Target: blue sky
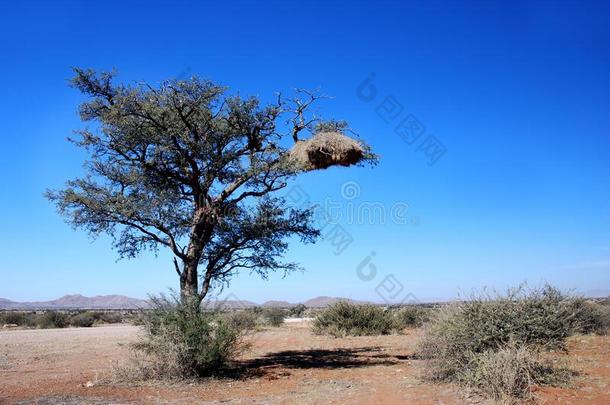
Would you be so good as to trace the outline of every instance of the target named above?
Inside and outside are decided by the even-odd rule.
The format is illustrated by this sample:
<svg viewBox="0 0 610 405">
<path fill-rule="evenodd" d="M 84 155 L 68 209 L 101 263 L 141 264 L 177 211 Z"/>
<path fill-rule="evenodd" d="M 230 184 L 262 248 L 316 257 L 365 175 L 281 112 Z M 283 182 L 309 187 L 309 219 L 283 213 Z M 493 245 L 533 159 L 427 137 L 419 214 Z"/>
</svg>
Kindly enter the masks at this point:
<svg viewBox="0 0 610 405">
<path fill-rule="evenodd" d="M 408 205 L 406 223 L 341 224 L 354 240 L 339 256 L 328 240 L 304 247 L 293 243 L 287 258 L 300 262 L 307 271 L 263 281 L 244 273 L 235 279 L 229 290 L 238 297 L 261 302 L 268 299 L 303 300 L 319 295 L 337 295 L 380 301 L 379 291 L 390 276 L 403 287 L 398 298 L 409 291 L 419 298 L 444 298 L 485 286 L 500 288 L 526 281 L 534 285 L 546 281 L 565 289 L 586 291 L 610 288 L 610 6 L 601 2 L 407 2 L 233 2 L 71 2 L 7 2 L 0 6 L 1 106 L 0 215 L 2 222 L 0 237 L 0 296 L 15 300 L 47 300 L 67 293 L 122 294 L 139 297 L 178 285 L 170 258 L 165 252 L 119 263 L 107 237 L 92 241 L 85 232 L 72 230 L 41 195 L 46 188 L 60 188 L 65 180 L 82 174 L 83 155 L 64 139 L 81 126 L 76 112 L 81 96 L 67 85 L 72 66 L 118 70 L 123 81 L 146 80 L 154 84 L 166 78 L 199 75 L 229 86 L 233 91 L 269 99 L 277 91 L 318 87 L 336 98 L 323 104 L 324 117 L 345 119 L 383 157 L 377 168 L 338 169 L 309 173 L 294 183 L 314 202 L 340 201 L 344 211 L 365 203 L 382 205 L 388 211 L 397 203 Z M 433 166 L 415 143 L 409 146 L 394 130 L 409 113 L 426 128 L 422 140 L 433 134 L 447 151 Z M 403 107 L 398 117 L 387 123 L 378 111 L 387 96 Z M 377 97 L 367 102 L 358 97 L 358 86 L 372 75 Z M 342 184 L 357 182 L 357 197 L 348 201 L 342 198 Z M 359 278 L 357 268 L 363 262 L 372 279 Z"/>
</svg>

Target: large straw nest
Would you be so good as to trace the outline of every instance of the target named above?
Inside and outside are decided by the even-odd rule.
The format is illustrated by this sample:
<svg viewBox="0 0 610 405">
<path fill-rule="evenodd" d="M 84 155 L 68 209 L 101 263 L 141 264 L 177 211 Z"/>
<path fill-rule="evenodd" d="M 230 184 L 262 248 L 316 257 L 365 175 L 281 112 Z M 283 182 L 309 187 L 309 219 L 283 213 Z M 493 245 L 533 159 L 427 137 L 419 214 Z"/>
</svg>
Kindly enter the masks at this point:
<svg viewBox="0 0 610 405">
<path fill-rule="evenodd" d="M 365 151 L 363 145 L 359 142 L 338 132 L 320 132 L 305 140 L 299 140 L 290 150 L 290 158 L 303 170 L 308 170 L 325 169 L 332 166 L 349 166 L 354 165 L 362 161 L 365 157 Z"/>
</svg>

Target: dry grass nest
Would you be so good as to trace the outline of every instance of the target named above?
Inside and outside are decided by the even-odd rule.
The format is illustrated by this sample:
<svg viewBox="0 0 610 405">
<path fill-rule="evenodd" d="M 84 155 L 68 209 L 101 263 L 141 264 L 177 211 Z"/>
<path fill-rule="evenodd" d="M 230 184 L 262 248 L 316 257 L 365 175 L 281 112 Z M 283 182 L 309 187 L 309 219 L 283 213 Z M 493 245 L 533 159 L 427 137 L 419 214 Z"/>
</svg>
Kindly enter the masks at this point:
<svg viewBox="0 0 610 405">
<path fill-rule="evenodd" d="M 360 142 L 344 135 L 338 132 L 320 132 L 305 140 L 300 140 L 294 145 L 290 151 L 290 156 L 299 166 L 303 170 L 308 170 L 325 169 L 332 166 L 349 166 L 357 164 L 365 159 L 365 148 Z"/>
</svg>

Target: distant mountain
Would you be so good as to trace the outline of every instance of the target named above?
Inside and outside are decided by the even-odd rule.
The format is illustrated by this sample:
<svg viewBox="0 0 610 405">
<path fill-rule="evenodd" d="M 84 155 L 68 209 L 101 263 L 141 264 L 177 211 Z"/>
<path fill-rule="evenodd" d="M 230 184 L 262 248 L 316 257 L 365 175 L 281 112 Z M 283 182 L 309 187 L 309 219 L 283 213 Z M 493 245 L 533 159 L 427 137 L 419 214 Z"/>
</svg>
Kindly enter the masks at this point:
<svg viewBox="0 0 610 405">
<path fill-rule="evenodd" d="M 365 301 L 360 301 L 354 300 L 347 298 L 337 297 L 321 296 L 305 301 L 303 304 L 308 307 L 316 308 L 325 307 L 336 303 L 342 301 L 348 302 L 354 304 L 371 304 L 371 302 Z"/>
<path fill-rule="evenodd" d="M 218 309 L 222 310 L 229 309 L 244 309 L 253 308 L 259 305 L 251 301 L 241 300 L 228 300 L 217 299 L 219 300 L 208 301 L 204 301 L 202 305 L 207 309 Z"/>
<path fill-rule="evenodd" d="M 269 300 L 271 301 L 267 301 L 262 304 L 261 303 L 261 307 L 266 308 L 291 308 L 297 305 L 297 304 L 286 302 L 288 301 L 283 301 Z"/>
<path fill-rule="evenodd" d="M 66 295 L 60 298 L 51 301 L 29 302 L 15 302 L 0 298 L 0 309 L 130 309 L 145 308 L 149 306 L 149 301 L 138 299 L 120 295 L 111 295 L 88 297 L 78 294 Z"/>
<path fill-rule="evenodd" d="M 54 300 L 34 302 L 15 302 L 4 298 L 0 298 L 0 310 L 5 310 L 9 309 L 18 310 L 52 309 L 129 309 L 146 308 L 150 306 L 149 301 L 120 295 L 108 295 L 89 297 L 78 294 L 69 294 Z M 267 301 L 260 305 L 251 301 L 226 299 L 228 300 L 217 299 L 219 300 L 204 301 L 203 306 L 209 309 L 244 309 L 257 307 L 272 308 L 291 308 L 298 304 L 285 301 L 272 300 Z M 372 302 L 352 300 L 348 298 L 321 296 L 302 302 L 308 307 L 318 308 L 328 306 L 340 301 L 345 301 L 356 304 L 363 304 Z"/>
</svg>

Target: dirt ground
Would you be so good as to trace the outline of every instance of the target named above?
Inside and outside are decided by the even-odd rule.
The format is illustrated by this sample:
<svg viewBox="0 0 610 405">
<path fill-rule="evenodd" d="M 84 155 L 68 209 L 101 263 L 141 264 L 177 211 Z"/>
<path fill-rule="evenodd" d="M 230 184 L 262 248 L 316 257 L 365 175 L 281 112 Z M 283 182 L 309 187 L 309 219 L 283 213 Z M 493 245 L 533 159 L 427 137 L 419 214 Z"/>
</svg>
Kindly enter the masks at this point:
<svg viewBox="0 0 610 405">
<path fill-rule="evenodd" d="M 126 344 L 134 340 L 139 332 L 137 327 L 127 325 L 47 330 L 22 330 L 0 331 L 0 403 L 73 404 L 167 404 L 222 403 L 247 404 L 456 404 L 485 402 L 475 396 L 469 396 L 454 385 L 431 385 L 420 380 L 423 363 L 413 357 L 419 331 L 415 330 L 400 335 L 335 339 L 311 334 L 307 323 L 301 322 L 268 329 L 252 336 L 253 349 L 241 361 L 247 373 L 239 378 L 211 379 L 196 383 L 171 384 L 157 383 L 135 385 L 120 385 L 107 382 L 114 364 L 124 360 L 129 352 Z M 578 374 L 569 388 L 537 388 L 536 393 L 539 403 L 610 404 L 610 337 L 578 336 L 569 341 L 569 355 L 562 356 Z"/>
</svg>

